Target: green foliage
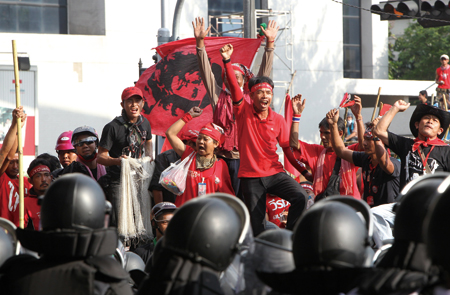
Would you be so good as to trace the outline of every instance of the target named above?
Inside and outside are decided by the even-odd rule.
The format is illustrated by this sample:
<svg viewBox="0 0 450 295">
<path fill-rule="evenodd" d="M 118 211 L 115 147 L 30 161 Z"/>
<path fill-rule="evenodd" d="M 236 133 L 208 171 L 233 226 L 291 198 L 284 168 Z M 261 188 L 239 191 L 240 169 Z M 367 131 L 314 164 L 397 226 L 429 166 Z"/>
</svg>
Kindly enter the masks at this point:
<svg viewBox="0 0 450 295">
<path fill-rule="evenodd" d="M 434 28 L 424 28 L 414 21 L 405 31 L 403 36 L 397 39 L 394 46 L 389 49 L 389 79 L 419 80 L 434 80 L 436 70 L 440 65 L 439 57 L 443 54 L 450 54 L 450 27 L 446 26 Z M 399 52 L 398 59 L 394 59 L 393 51 Z"/>
</svg>

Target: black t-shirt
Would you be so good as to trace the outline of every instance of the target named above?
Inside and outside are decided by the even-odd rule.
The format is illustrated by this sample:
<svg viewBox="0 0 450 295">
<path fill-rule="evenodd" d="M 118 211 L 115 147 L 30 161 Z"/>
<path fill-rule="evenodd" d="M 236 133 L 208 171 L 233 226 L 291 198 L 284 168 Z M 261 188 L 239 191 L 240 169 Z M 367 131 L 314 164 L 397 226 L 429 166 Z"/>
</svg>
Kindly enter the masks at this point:
<svg viewBox="0 0 450 295">
<path fill-rule="evenodd" d="M 370 156 L 363 152 L 353 152 L 353 161 L 355 166 L 362 167 L 362 173 L 364 185 L 364 200 L 372 207 L 394 202 L 396 197 L 399 193 L 401 164 L 398 160 L 392 157 L 390 159 L 394 166 L 394 171 L 391 175 L 387 174 L 378 164 L 372 171 L 369 157 Z"/>
<path fill-rule="evenodd" d="M 424 167 L 422 160 L 418 151 L 412 152 L 412 147 L 414 143 L 413 139 L 403 137 L 389 132 L 388 134 L 389 146 L 393 152 L 394 152 L 400 157 L 401 161 L 400 190 L 410 181 L 424 174 Z M 435 146 L 431 152 L 432 146 L 422 148 L 425 158 L 428 156 L 427 162 L 433 174 L 437 171 L 450 171 L 450 146 L 446 145 L 447 146 Z"/>
<path fill-rule="evenodd" d="M 151 182 L 148 190 L 157 190 L 163 192 L 163 202 L 170 202 L 175 203 L 176 195 L 170 192 L 161 185 L 159 181 L 161 174 L 165 169 L 169 167 L 171 163 L 174 163 L 181 158 L 173 149 L 164 152 L 156 156 L 155 161 L 155 167 Z"/>
<path fill-rule="evenodd" d="M 123 155 L 123 150 L 129 146 L 127 139 L 128 131 L 126 126 L 120 122 L 116 118 L 104 126 L 99 144 L 102 147 L 109 151 L 110 157 L 114 158 L 118 158 Z M 140 131 L 145 131 L 145 141 L 152 139 L 150 123 L 145 117 L 141 116 L 143 121 L 139 126 Z M 107 167 L 108 174 L 109 172 L 113 178 L 120 178 L 120 167 L 116 165 Z"/>
</svg>

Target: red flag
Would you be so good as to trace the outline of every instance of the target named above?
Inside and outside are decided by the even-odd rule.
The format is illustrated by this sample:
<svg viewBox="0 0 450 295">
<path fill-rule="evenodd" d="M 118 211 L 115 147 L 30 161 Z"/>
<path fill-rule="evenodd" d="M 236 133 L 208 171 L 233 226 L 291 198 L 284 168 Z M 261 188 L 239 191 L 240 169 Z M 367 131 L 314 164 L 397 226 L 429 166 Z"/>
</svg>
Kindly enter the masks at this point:
<svg viewBox="0 0 450 295">
<path fill-rule="evenodd" d="M 286 94 L 285 101 L 285 115 L 284 113 L 285 120 L 287 127 L 287 132 L 290 132 L 291 127 L 292 123 L 293 111 L 291 99 L 289 94 Z M 292 165 L 285 155 L 284 156 L 284 166 L 285 170 L 297 177 L 301 174 L 296 170 Z"/>
<path fill-rule="evenodd" d="M 188 123 L 182 130 L 183 133 L 186 129 L 199 130 L 208 122 L 212 122 L 213 112 L 207 93 L 200 76 L 196 53 L 196 42 L 194 37 L 164 44 L 155 48 L 162 59 L 143 73 L 135 86 L 142 90 L 144 95 L 144 103 L 143 114 L 150 122 L 153 134 L 165 136 L 166 130 L 177 120 L 193 107 L 197 106 L 204 110 L 202 115 Z M 206 50 L 210 59 L 211 66 L 218 85 L 222 85 L 221 73 L 223 64 L 219 49 L 230 42 L 234 48 L 232 63 L 240 63 L 250 68 L 261 43 L 260 39 L 250 39 L 226 37 L 211 37 L 205 39 Z"/>
<path fill-rule="evenodd" d="M 340 104 L 339 107 L 342 108 L 349 107 L 355 104 L 354 98 L 350 95 L 352 94 L 345 93 L 343 99 Z"/>
<path fill-rule="evenodd" d="M 383 106 L 381 110 L 380 111 L 379 116 L 382 116 L 393 106 L 388 104 L 383 104 Z"/>
</svg>

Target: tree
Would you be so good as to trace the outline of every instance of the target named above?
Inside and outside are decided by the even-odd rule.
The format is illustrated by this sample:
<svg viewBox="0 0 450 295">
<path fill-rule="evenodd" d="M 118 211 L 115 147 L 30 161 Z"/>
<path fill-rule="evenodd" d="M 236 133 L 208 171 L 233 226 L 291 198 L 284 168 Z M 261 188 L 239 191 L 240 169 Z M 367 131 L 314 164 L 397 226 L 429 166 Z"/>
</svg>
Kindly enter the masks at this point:
<svg viewBox="0 0 450 295">
<path fill-rule="evenodd" d="M 441 55 L 450 53 L 450 27 L 446 26 L 433 28 L 424 28 L 415 21 L 404 31 L 404 35 L 396 39 L 395 44 L 391 50 L 399 52 L 398 59 L 394 60 L 392 52 L 390 52 L 389 65 L 389 73 L 391 79 L 417 80 L 434 80 L 436 69 L 440 64 L 439 59 Z"/>
</svg>

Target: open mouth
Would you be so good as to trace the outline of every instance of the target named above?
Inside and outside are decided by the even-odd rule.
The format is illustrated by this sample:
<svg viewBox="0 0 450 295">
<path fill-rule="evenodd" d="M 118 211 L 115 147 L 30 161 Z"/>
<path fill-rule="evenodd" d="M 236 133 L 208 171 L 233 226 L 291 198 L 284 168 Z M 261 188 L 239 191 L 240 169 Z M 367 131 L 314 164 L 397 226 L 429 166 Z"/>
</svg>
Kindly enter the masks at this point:
<svg viewBox="0 0 450 295">
<path fill-rule="evenodd" d="M 138 108 L 131 108 L 130 111 L 132 114 L 138 114 L 139 110 Z"/>
<path fill-rule="evenodd" d="M 263 100 L 262 99 L 261 104 L 263 107 L 268 107 L 269 103 L 269 101 L 267 100 Z"/>
</svg>

